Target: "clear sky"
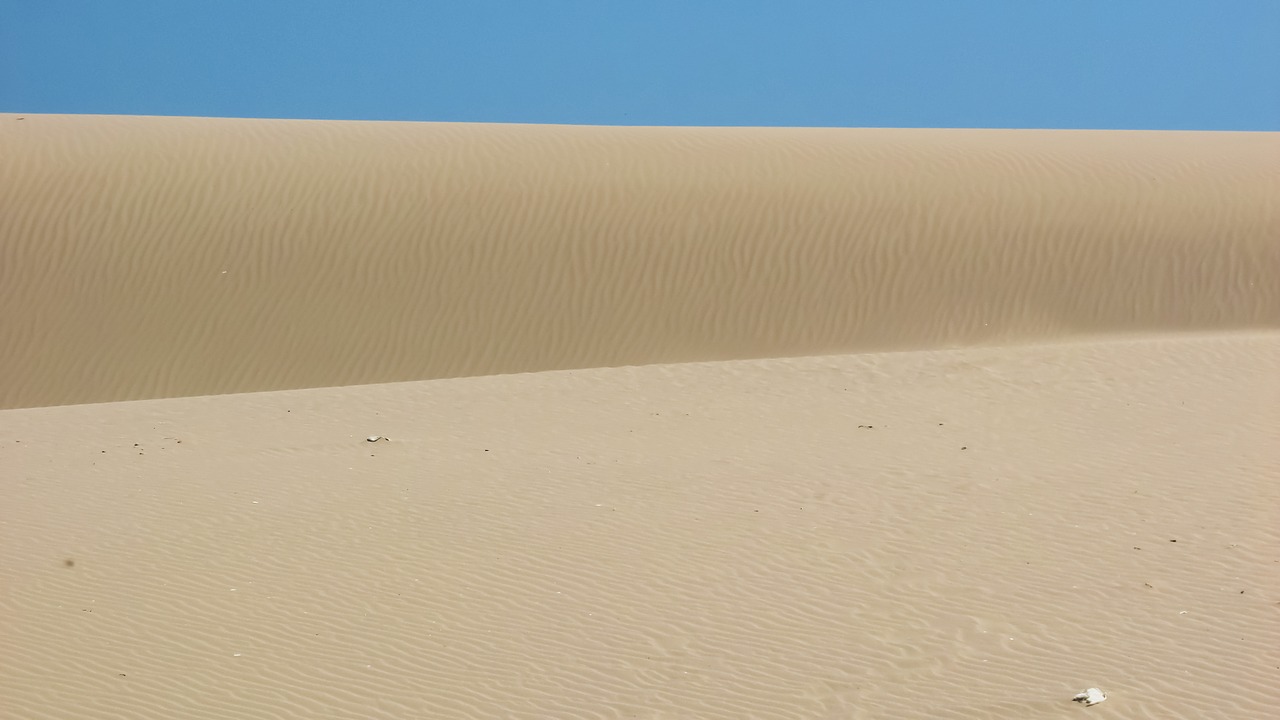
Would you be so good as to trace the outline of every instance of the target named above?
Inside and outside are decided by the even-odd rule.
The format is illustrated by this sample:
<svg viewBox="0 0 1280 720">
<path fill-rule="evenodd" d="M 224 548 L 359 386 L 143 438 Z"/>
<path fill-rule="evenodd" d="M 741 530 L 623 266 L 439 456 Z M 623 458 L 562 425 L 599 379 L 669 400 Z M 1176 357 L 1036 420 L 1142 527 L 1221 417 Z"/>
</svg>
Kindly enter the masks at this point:
<svg viewBox="0 0 1280 720">
<path fill-rule="evenodd" d="M 0 0 L 0 110 L 36 113 L 87 113 L 596 124 L 1118 128 L 1280 130 L 1280 0 L 773 0 Z"/>
</svg>

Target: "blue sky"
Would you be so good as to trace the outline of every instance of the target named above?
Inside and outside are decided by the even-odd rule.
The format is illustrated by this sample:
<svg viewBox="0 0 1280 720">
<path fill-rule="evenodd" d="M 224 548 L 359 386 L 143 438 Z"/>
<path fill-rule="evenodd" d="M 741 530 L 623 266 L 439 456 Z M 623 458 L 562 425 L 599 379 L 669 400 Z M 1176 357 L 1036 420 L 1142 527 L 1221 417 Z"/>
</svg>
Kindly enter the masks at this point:
<svg viewBox="0 0 1280 720">
<path fill-rule="evenodd" d="M 440 0 L 0 0 L 0 111 L 644 125 L 717 125 L 1015 127 L 1280 130 L 1280 0 L 884 0 L 876 2 L 669 0 Z"/>
</svg>

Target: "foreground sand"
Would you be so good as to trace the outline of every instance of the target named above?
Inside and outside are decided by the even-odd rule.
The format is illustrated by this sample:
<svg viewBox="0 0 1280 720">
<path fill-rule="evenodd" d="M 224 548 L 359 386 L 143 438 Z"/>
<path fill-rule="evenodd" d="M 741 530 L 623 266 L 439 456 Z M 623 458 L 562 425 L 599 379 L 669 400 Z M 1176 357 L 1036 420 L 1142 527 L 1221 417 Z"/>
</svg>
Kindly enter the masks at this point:
<svg viewBox="0 0 1280 720">
<path fill-rule="evenodd" d="M 1256 720 L 1280 718 L 1280 136 L 1274 134 L 587 128 L 0 115 L 0 571 L 0 716 L 19 718 L 695 718 L 1028 719 L 1057 717 Z M 1112 696 L 1089 710 L 1068 699 L 1093 684 Z"/>
<path fill-rule="evenodd" d="M 1279 718 L 1280 600 L 1279 333 L 1216 337 L 657 366 L 8 411 L 0 414 L 0 463 L 4 464 L 0 689 L 8 717 L 247 718 L 1067 718 Z M 1092 684 L 1112 693 L 1107 703 L 1085 710 L 1067 699 Z"/>
</svg>

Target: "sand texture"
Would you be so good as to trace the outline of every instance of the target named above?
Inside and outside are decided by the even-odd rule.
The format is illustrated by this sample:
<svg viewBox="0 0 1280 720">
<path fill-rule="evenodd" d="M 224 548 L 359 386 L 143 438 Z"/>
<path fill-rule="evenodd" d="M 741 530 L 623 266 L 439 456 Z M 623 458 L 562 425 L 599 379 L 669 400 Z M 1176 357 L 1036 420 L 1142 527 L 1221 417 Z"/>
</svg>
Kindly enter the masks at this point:
<svg viewBox="0 0 1280 720">
<path fill-rule="evenodd" d="M 1280 327 L 1280 133 L 1235 133 L 558 127 L 114 117 L 0 115 L 0 408 L 357 384 L 540 370 L 1014 343 L 1112 334 Z"/>
<path fill-rule="evenodd" d="M 1280 718 L 1280 476 L 1275 441 L 1280 425 L 1280 333 L 1264 335 L 621 368 L 0 412 L 0 461 L 5 465 L 0 696 L 13 718 L 655 718 L 1258 719 Z M 1068 698 L 1092 684 L 1111 693 L 1107 703 L 1084 710 Z"/>
<path fill-rule="evenodd" d="M 220 719 L 961 720 L 1273 720 L 1280 716 L 1280 134 L 1249 133 L 607 128 L 0 115 L 0 615 L 0 719 Z M 1069 698 L 1092 685 L 1110 696 L 1089 709 Z"/>
</svg>

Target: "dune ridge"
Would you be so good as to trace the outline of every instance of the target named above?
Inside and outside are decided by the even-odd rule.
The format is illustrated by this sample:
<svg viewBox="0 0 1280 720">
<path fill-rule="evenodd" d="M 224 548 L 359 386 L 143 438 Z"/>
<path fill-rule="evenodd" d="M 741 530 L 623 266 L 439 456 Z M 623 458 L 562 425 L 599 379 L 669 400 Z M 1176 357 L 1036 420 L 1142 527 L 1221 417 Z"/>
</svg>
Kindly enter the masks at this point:
<svg viewBox="0 0 1280 720">
<path fill-rule="evenodd" d="M 0 123 L 0 408 L 386 382 L 557 369 L 1035 342 L 1109 335 L 1280 327 L 1280 136 L 1270 133 L 570 127 L 5 114 Z"/>
</svg>

